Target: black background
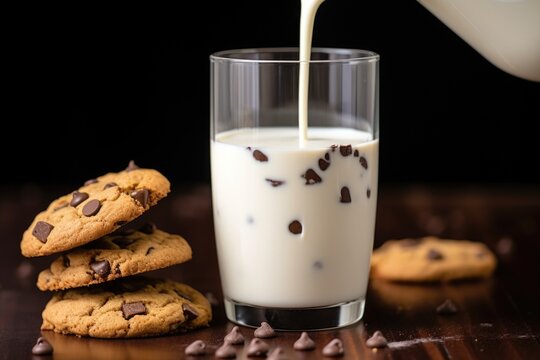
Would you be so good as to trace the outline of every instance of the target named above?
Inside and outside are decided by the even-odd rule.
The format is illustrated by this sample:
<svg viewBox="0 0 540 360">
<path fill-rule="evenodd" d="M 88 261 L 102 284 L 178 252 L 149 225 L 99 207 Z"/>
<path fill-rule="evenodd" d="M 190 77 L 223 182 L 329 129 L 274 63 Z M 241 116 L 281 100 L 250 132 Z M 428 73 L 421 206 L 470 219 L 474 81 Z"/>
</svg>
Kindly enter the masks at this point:
<svg viewBox="0 0 540 360">
<path fill-rule="evenodd" d="M 4 168 L 10 170 L 10 175 L 2 177 L 2 182 L 78 183 L 102 173 L 124 168 L 129 159 L 135 159 L 141 166 L 158 168 L 175 183 L 209 181 L 209 53 L 234 48 L 278 46 L 298 46 L 300 0 L 249 1 L 231 0 L 178 2 L 175 7 L 128 6 L 124 8 L 96 7 L 51 7 L 24 9 L 16 26 L 6 35 L 12 48 L 3 54 L 10 64 L 4 69 L 13 82 L 9 83 L 4 114 L 1 148 Z M 327 0 L 319 10 L 314 33 L 314 46 L 370 49 L 381 54 L 381 90 L 380 113 L 381 135 L 380 182 L 464 183 L 503 182 L 540 183 L 538 135 L 536 131 L 540 117 L 540 84 L 512 77 L 491 65 L 416 1 Z"/>
</svg>

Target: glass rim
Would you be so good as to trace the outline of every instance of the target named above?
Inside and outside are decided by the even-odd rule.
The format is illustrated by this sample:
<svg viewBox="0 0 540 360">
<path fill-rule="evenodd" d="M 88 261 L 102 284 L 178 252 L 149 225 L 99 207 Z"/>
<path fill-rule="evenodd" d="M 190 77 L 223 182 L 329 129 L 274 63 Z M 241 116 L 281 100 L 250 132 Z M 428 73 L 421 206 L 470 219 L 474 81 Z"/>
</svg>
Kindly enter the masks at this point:
<svg viewBox="0 0 540 360">
<path fill-rule="evenodd" d="M 225 50 L 216 52 L 210 55 L 210 61 L 219 61 L 235 63 L 248 63 L 257 64 L 261 63 L 268 64 L 291 64 L 308 63 L 312 64 L 323 63 L 345 63 L 368 62 L 375 62 L 380 60 L 380 55 L 372 51 L 359 49 L 316 47 L 312 48 L 312 53 L 338 54 L 346 57 L 337 59 L 311 60 L 307 61 L 275 59 L 250 59 L 238 57 L 238 55 L 243 54 L 272 53 L 288 53 L 299 52 L 299 47 L 269 47 L 267 48 L 250 48 Z"/>
</svg>

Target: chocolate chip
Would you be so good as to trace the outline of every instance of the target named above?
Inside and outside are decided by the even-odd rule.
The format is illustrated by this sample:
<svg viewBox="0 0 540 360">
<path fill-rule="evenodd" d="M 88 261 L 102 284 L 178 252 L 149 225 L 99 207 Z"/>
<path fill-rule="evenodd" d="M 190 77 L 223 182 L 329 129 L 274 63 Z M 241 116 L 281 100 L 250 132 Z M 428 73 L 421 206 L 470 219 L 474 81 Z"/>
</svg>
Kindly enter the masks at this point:
<svg viewBox="0 0 540 360">
<path fill-rule="evenodd" d="M 449 299 L 447 299 L 441 304 L 436 308 L 436 312 L 441 315 L 452 315 L 456 313 L 457 313 L 457 308 L 455 304 Z"/>
<path fill-rule="evenodd" d="M 442 260 L 444 257 L 442 253 L 434 249 L 430 249 L 426 255 L 429 260 Z"/>
<path fill-rule="evenodd" d="M 257 338 L 253 338 L 248 347 L 247 352 L 248 357 L 264 357 L 268 351 L 269 349 L 269 345 L 265 342 L 264 341 Z"/>
<path fill-rule="evenodd" d="M 53 352 L 53 348 L 49 342 L 43 337 L 39 337 L 37 340 L 36 344 L 33 346 L 32 350 L 32 354 L 35 355 L 51 355 Z"/>
<path fill-rule="evenodd" d="M 188 304 L 184 303 L 182 306 L 184 317 L 187 320 L 185 321 L 190 321 L 196 319 L 199 315 L 197 311 L 193 307 Z"/>
<path fill-rule="evenodd" d="M 303 229 L 303 227 L 301 223 L 297 220 L 293 220 L 289 225 L 288 228 L 290 232 L 296 235 L 302 233 Z"/>
<path fill-rule="evenodd" d="M 84 184 L 84 186 L 86 186 L 96 183 L 98 183 L 98 180 L 96 179 L 91 179 L 87 180 Z"/>
<path fill-rule="evenodd" d="M 134 161 L 135 160 L 131 160 L 128 165 L 126 169 L 125 170 L 126 172 L 130 172 L 134 170 L 140 169 L 139 166 L 136 165 Z"/>
<path fill-rule="evenodd" d="M 305 184 L 307 185 L 311 185 L 322 182 L 322 180 L 320 176 L 312 169 L 308 169 L 302 177 L 305 178 L 306 182 Z"/>
<path fill-rule="evenodd" d="M 363 156 L 361 157 L 360 157 L 359 161 L 362 167 L 367 170 L 368 168 L 368 164 L 367 159 Z"/>
<path fill-rule="evenodd" d="M 344 354 L 344 349 L 341 340 L 337 339 L 333 339 L 323 348 L 322 353 L 324 356 L 331 357 L 342 357 Z"/>
<path fill-rule="evenodd" d="M 318 260 L 313 263 L 313 267 L 317 270 L 320 270 L 324 268 L 324 265 L 322 261 Z"/>
<path fill-rule="evenodd" d="M 354 157 L 359 157 L 359 152 L 356 148 L 354 151 Z"/>
<path fill-rule="evenodd" d="M 270 183 L 272 187 L 277 187 L 282 185 L 286 182 L 285 181 L 279 180 L 275 180 L 267 178 L 265 180 Z"/>
<path fill-rule="evenodd" d="M 215 357 L 220 358 L 236 358 L 236 349 L 230 344 L 226 342 L 222 345 L 222 346 L 217 349 L 215 353 Z"/>
<path fill-rule="evenodd" d="M 103 189 L 105 189 L 103 190 L 113 187 L 117 187 L 118 185 L 118 184 L 114 182 L 110 182 L 106 184 L 105 185 Z"/>
<path fill-rule="evenodd" d="M 318 161 L 318 165 L 321 170 L 324 171 L 330 166 L 330 162 L 329 162 L 324 159 L 319 159 Z"/>
<path fill-rule="evenodd" d="M 371 189 L 368 188 L 366 191 L 366 194 L 367 198 L 370 198 L 371 194 Z"/>
<path fill-rule="evenodd" d="M 342 156 L 346 157 L 352 154 L 352 146 L 350 145 L 340 145 L 339 149 Z"/>
<path fill-rule="evenodd" d="M 259 328 L 257 328 L 254 332 L 254 336 L 258 338 L 271 338 L 275 337 L 275 332 L 273 328 L 266 322 L 262 322 Z"/>
<path fill-rule="evenodd" d="M 302 332 L 302 333 L 298 340 L 296 340 L 292 347 L 296 350 L 303 351 L 307 351 L 314 350 L 316 346 L 314 341 L 310 338 L 307 332 Z"/>
<path fill-rule="evenodd" d="M 66 268 L 70 267 L 70 260 L 68 256 L 64 254 L 63 256 L 62 254 L 62 262 L 64 267 Z"/>
<path fill-rule="evenodd" d="M 144 233 L 147 234 L 152 234 L 154 233 L 156 229 L 156 225 L 152 223 L 146 223 L 139 228 L 139 231 Z"/>
<path fill-rule="evenodd" d="M 215 307 L 219 306 L 220 302 L 216 296 L 211 292 L 206 292 L 205 296 L 208 301 L 209 302 L 211 306 Z"/>
<path fill-rule="evenodd" d="M 238 326 L 234 326 L 232 329 L 224 338 L 225 343 L 228 343 L 234 345 L 239 345 L 244 344 L 245 340 L 244 336 L 242 335 Z"/>
<path fill-rule="evenodd" d="M 186 355 L 193 356 L 201 356 L 206 354 L 206 344 L 201 340 L 196 340 L 186 347 L 185 352 Z"/>
<path fill-rule="evenodd" d="M 89 194 L 84 192 L 73 191 L 72 198 L 70 202 L 70 206 L 75 207 L 76 207 L 87 199 L 89 198 Z"/>
<path fill-rule="evenodd" d="M 38 221 L 34 227 L 32 234 L 36 238 L 43 243 L 46 243 L 48 237 L 50 233 L 54 228 L 54 226 L 46 222 L 42 221 Z"/>
<path fill-rule="evenodd" d="M 383 348 L 387 346 L 388 342 L 386 338 L 383 335 L 381 331 L 375 331 L 372 336 L 368 339 L 366 341 L 366 346 L 370 348 Z"/>
<path fill-rule="evenodd" d="M 126 320 L 128 320 L 134 316 L 137 315 L 142 315 L 146 314 L 147 311 L 145 306 L 142 302 L 138 302 L 126 303 L 122 305 L 122 309 L 123 315 Z"/>
<path fill-rule="evenodd" d="M 351 203 L 351 197 L 349 189 L 347 186 L 341 188 L 341 192 L 340 201 L 342 203 Z"/>
<path fill-rule="evenodd" d="M 330 159 L 330 154 L 329 153 L 325 153 L 324 157 L 325 159 L 325 160 L 329 161 Z"/>
<path fill-rule="evenodd" d="M 130 196 L 138 202 L 141 206 L 145 207 L 148 203 L 149 194 L 149 190 L 142 188 L 144 189 L 139 189 L 135 190 L 130 193 Z"/>
<path fill-rule="evenodd" d="M 267 360 L 287 360 L 289 359 L 286 354 L 284 350 L 280 347 L 277 347 L 268 355 Z"/>
<path fill-rule="evenodd" d="M 95 274 L 102 278 L 105 278 L 109 275 L 110 271 L 110 265 L 108 261 L 106 260 L 103 260 L 99 261 L 95 261 L 91 263 L 90 264 L 91 269 L 93 270 Z"/>
<path fill-rule="evenodd" d="M 95 199 L 89 201 L 83 206 L 82 213 L 83 215 L 88 217 L 96 215 L 99 211 L 101 207 L 101 204 L 99 200 Z"/>
<path fill-rule="evenodd" d="M 180 291 L 181 290 L 174 289 L 174 292 L 179 296 L 189 301 L 193 302 L 193 298 L 190 296 Z"/>
<path fill-rule="evenodd" d="M 258 150 L 255 150 L 253 153 L 253 157 L 258 161 L 262 162 L 266 162 L 268 161 L 268 157 L 262 152 Z"/>
<path fill-rule="evenodd" d="M 65 204 L 60 205 L 52 210 L 54 211 L 52 212 L 55 212 L 61 209 L 68 207 L 70 205 L 67 203 L 63 203 Z"/>
<path fill-rule="evenodd" d="M 146 252 L 145 255 L 146 256 L 147 256 L 156 248 L 152 247 L 149 247 Z"/>
</svg>

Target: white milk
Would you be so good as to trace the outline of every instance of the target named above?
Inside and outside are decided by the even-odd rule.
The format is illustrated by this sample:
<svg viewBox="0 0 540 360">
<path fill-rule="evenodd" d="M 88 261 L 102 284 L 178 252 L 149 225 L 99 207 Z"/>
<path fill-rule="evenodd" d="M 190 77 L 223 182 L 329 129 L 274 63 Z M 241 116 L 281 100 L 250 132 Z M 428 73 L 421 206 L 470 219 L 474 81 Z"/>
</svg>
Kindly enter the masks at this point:
<svg viewBox="0 0 540 360">
<path fill-rule="evenodd" d="M 239 302 L 268 307 L 309 307 L 331 305 L 365 297 L 374 232 L 377 191 L 378 140 L 373 140 L 371 134 L 352 129 L 334 128 L 310 128 L 307 142 L 301 147 L 298 141 L 298 128 L 260 128 L 236 130 L 218 134 L 211 145 L 212 182 L 215 229 L 223 288 L 226 297 Z M 309 168 L 314 170 L 323 181 L 307 185 L 304 176 Z M 340 148 L 330 149 L 334 145 L 352 145 L 352 154 L 343 157 Z M 288 226 L 295 220 L 302 224 L 302 233 L 293 234 Z M 341 190 L 346 186 L 350 193 L 351 202 L 342 202 Z M 322 172 L 319 162 L 327 154 L 330 165 Z M 270 180 L 284 182 L 277 187 Z"/>
</svg>

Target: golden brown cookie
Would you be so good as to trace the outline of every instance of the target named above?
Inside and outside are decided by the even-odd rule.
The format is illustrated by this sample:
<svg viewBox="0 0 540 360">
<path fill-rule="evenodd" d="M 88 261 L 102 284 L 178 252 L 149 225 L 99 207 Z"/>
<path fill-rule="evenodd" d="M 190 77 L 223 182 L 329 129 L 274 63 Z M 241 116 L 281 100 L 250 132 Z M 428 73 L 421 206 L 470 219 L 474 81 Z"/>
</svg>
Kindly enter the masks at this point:
<svg viewBox="0 0 540 360">
<path fill-rule="evenodd" d="M 446 240 L 433 237 L 428 237 L 420 239 L 389 240 L 373 253 L 371 261 L 371 277 L 397 281 L 425 282 L 432 281 L 446 281 L 469 278 L 486 278 L 492 274 L 496 266 L 496 259 L 492 252 L 482 243 L 463 240 Z"/>
<path fill-rule="evenodd" d="M 110 173 L 95 179 L 87 181 L 81 188 L 71 194 L 63 196 L 52 202 L 48 209 L 38 214 L 30 226 L 23 235 L 21 243 L 21 251 L 24 256 L 30 257 L 47 255 L 71 249 L 95 240 L 114 231 L 124 224 L 138 217 L 170 192 L 170 183 L 161 173 L 152 169 L 140 169 L 131 163 L 127 169 L 118 173 Z"/>
<path fill-rule="evenodd" d="M 57 292 L 48 303 L 42 314 L 43 319 L 42 330 L 52 330 L 59 333 L 104 338 L 146 337 L 180 332 L 200 327 L 207 326 L 212 317 L 211 307 L 206 298 L 196 290 L 187 285 L 168 280 L 150 279 L 142 277 L 131 277 L 94 286 Z"/>
<path fill-rule="evenodd" d="M 62 256 L 53 261 L 49 268 L 39 274 L 37 285 L 40 290 L 61 290 L 95 284 L 113 280 L 119 278 L 146 272 L 185 262 L 191 259 L 192 251 L 186 240 L 179 236 L 160 231 L 148 223 L 138 231 L 131 231 L 124 234 L 108 235 Z"/>
</svg>

